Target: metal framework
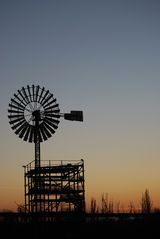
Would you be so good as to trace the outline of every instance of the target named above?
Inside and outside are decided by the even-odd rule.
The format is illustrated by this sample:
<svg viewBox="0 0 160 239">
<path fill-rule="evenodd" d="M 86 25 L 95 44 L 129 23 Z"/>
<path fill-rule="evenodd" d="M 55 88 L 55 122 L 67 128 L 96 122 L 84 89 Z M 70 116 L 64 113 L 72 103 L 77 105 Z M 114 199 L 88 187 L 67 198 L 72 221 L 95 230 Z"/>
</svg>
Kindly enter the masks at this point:
<svg viewBox="0 0 160 239">
<path fill-rule="evenodd" d="M 85 212 L 85 197 L 84 174 L 84 160 L 76 161 L 64 161 L 41 161 L 41 167 L 35 168 L 34 161 L 25 166 L 24 167 L 24 178 L 25 200 L 25 211 L 30 213 L 35 212 Z"/>
<path fill-rule="evenodd" d="M 83 212 L 85 209 L 84 184 L 84 164 L 82 159 L 80 162 L 68 162 L 62 161 L 55 165 L 50 161 L 47 163 L 41 165 L 40 148 L 40 143 L 47 140 L 54 134 L 58 127 L 60 120 L 60 116 L 67 120 L 76 121 L 83 121 L 83 111 L 77 111 L 73 110 L 68 113 L 60 113 L 59 105 L 54 95 L 43 87 L 32 85 L 28 85 L 19 89 L 12 99 L 9 104 L 8 116 L 11 127 L 18 136 L 25 141 L 30 143 L 34 143 L 35 147 L 35 160 L 24 167 L 25 207 L 25 212 L 47 212 L 70 211 L 76 211 Z"/>
</svg>

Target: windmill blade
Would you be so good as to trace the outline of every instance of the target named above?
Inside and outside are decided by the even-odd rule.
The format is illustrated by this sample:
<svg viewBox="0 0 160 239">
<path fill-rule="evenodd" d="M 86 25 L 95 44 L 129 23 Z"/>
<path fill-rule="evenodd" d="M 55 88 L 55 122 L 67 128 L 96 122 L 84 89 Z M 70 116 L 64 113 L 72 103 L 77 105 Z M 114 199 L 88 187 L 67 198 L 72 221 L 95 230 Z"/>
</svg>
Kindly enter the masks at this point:
<svg viewBox="0 0 160 239">
<path fill-rule="evenodd" d="M 32 85 L 32 93 L 33 101 L 35 101 L 35 87 L 36 86 Z"/>
<path fill-rule="evenodd" d="M 45 89 L 44 87 L 43 87 L 40 94 L 38 101 L 39 104 L 40 102 L 40 101 L 42 97 L 43 93 Z"/>
<path fill-rule="evenodd" d="M 59 113 L 60 113 L 60 110 L 58 108 L 57 110 L 53 110 L 47 111 L 45 110 L 44 114 L 46 115 L 50 114 L 54 113 L 52 114 Z"/>
<path fill-rule="evenodd" d="M 24 138 L 23 137 L 26 132 L 28 128 L 28 124 L 26 123 L 21 131 L 19 135 L 20 138 Z"/>
<path fill-rule="evenodd" d="M 39 84 L 36 88 L 36 93 L 35 100 L 37 103 L 38 99 L 38 95 L 40 87 Z"/>
<path fill-rule="evenodd" d="M 44 107 L 45 111 L 55 108 L 52 106 L 51 106 L 47 108 Z"/>
<path fill-rule="evenodd" d="M 13 130 L 14 130 L 24 123 L 26 121 L 24 119 L 20 121 L 16 124 L 11 127 Z"/>
<path fill-rule="evenodd" d="M 43 106 L 44 108 L 56 102 L 57 99 L 56 98 L 46 104 L 43 104 Z"/>
<path fill-rule="evenodd" d="M 30 132 L 31 131 L 31 127 L 28 123 L 28 127 L 25 134 L 23 139 L 25 140 L 23 141 L 28 141 Z"/>
<path fill-rule="evenodd" d="M 32 102 L 32 98 L 31 94 L 30 87 L 31 86 L 27 85 L 28 92 L 29 94 L 30 102 Z"/>
<path fill-rule="evenodd" d="M 24 115 L 23 117 L 13 120 L 9 121 L 10 124 L 14 124 L 21 121 L 22 120 L 24 120 Z"/>
<path fill-rule="evenodd" d="M 53 123 L 53 124 L 57 124 L 58 125 L 60 121 L 49 117 L 47 115 L 44 119 L 44 122 L 46 120 Z"/>
<path fill-rule="evenodd" d="M 24 115 L 23 114 L 19 115 L 21 114 L 18 115 L 18 114 L 14 115 L 8 115 L 8 118 L 12 119 L 10 118 L 15 118 L 24 117 Z"/>
<path fill-rule="evenodd" d="M 43 122 L 43 124 L 53 135 L 55 132 L 55 130 L 45 122 Z"/>
<path fill-rule="evenodd" d="M 18 92 L 24 101 L 24 103 L 25 101 L 27 106 L 28 102 L 26 98 L 25 98 L 20 90 L 18 90 Z"/>
<path fill-rule="evenodd" d="M 59 104 L 54 104 L 56 105 L 53 105 L 47 108 L 43 107 L 45 108 L 45 111 L 58 107 L 57 108 L 59 107 Z"/>
<path fill-rule="evenodd" d="M 19 106 L 20 109 L 24 110 L 26 108 L 19 103 L 13 99 L 11 97 L 12 104 L 16 104 L 14 105 Z"/>
<path fill-rule="evenodd" d="M 42 128 L 43 127 L 46 134 L 49 139 L 52 135 L 49 131 L 46 126 L 42 124 Z"/>
<path fill-rule="evenodd" d="M 41 130 L 42 128 L 44 132 L 47 137 L 50 138 L 52 136 L 46 127 L 42 124 L 39 126 L 41 126 Z"/>
<path fill-rule="evenodd" d="M 29 104 L 30 109 L 33 110 L 33 107 L 31 103 L 33 101 L 30 101 L 29 97 L 26 92 L 24 87 L 22 87 L 23 94 L 24 94 L 28 104 Z"/>
<path fill-rule="evenodd" d="M 26 125 L 28 125 L 25 121 L 15 132 L 15 134 L 19 134 L 23 129 Z"/>
<path fill-rule="evenodd" d="M 45 105 L 45 103 L 49 101 L 53 96 L 53 94 L 51 94 L 43 101 L 43 105 Z"/>
<path fill-rule="evenodd" d="M 28 96 L 24 87 L 22 87 L 22 90 L 24 95 L 26 99 L 28 104 L 30 103 L 30 101 Z"/>
<path fill-rule="evenodd" d="M 20 110 L 20 109 L 23 110 L 25 109 L 19 107 L 15 105 L 9 104 L 9 107 Z"/>
<path fill-rule="evenodd" d="M 47 137 L 42 126 L 42 123 L 39 127 L 40 132 L 45 142 L 47 139 Z"/>
<path fill-rule="evenodd" d="M 43 103 L 49 93 L 49 90 L 47 90 L 40 103 L 41 104 L 43 105 Z"/>
<path fill-rule="evenodd" d="M 58 120 L 55 124 L 55 122 L 53 123 L 50 119 L 49 121 L 46 117 L 44 120 L 45 124 L 46 123 L 52 127 L 52 128 L 57 129 L 58 128 L 57 124 L 60 122 Z"/>
<path fill-rule="evenodd" d="M 15 98 L 19 100 L 19 102 L 25 106 L 27 105 L 15 94 L 14 93 Z"/>
<path fill-rule="evenodd" d="M 11 110 L 13 109 L 7 111 L 12 114 L 12 113 L 16 113 L 17 114 L 22 113 L 23 115 L 23 111 L 21 111 Z"/>
</svg>

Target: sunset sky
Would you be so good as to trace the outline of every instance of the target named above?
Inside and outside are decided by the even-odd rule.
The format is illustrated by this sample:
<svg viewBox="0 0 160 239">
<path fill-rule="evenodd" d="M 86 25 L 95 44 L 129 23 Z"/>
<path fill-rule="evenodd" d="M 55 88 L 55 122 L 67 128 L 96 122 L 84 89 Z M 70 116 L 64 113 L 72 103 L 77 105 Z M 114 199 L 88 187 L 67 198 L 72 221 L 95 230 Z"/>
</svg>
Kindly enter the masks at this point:
<svg viewBox="0 0 160 239">
<path fill-rule="evenodd" d="M 48 140 L 41 145 L 41 158 L 45 160 L 77 160 L 84 159 L 85 167 L 85 189 L 86 201 L 88 205 L 92 196 L 99 202 L 102 193 L 108 193 L 110 198 L 115 203 L 119 201 L 125 208 L 132 200 L 138 207 L 143 190 L 148 188 L 156 207 L 160 207 L 160 0 L 154 0 L 10 0 L 0 0 L 0 7 L 0 135 L 0 211 L 4 209 L 16 210 L 17 204 L 24 203 L 23 172 L 23 166 L 34 160 L 34 145 L 23 141 L 15 135 L 9 124 L 8 115 L 8 105 L 13 94 L 24 86 L 35 84 L 50 90 L 56 98 L 62 113 L 66 113 L 72 110 L 82 110 L 84 115 L 84 122 L 78 122 L 66 121 L 62 118 L 56 133 Z"/>
</svg>

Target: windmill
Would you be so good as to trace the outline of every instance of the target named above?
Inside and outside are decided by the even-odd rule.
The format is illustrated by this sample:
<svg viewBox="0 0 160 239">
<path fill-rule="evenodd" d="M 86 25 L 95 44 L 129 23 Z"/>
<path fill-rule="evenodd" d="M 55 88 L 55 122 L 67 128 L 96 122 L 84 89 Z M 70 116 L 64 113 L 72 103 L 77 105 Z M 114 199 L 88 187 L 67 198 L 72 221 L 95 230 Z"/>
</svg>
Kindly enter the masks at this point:
<svg viewBox="0 0 160 239">
<path fill-rule="evenodd" d="M 56 131 L 60 122 L 60 116 L 67 120 L 76 121 L 83 121 L 83 111 L 70 111 L 70 113 L 61 113 L 59 107 L 57 100 L 52 93 L 51 93 L 43 87 L 32 85 L 31 86 L 27 85 L 26 87 L 23 87 L 16 92 L 11 99 L 9 105 L 8 113 L 9 122 L 16 135 L 23 140 L 30 143 L 34 143 L 35 147 L 35 160 L 34 164 L 35 174 L 35 184 L 36 192 L 41 187 L 40 183 L 41 171 L 40 144 L 44 141 L 48 140 Z M 34 201 L 38 200 L 38 193 L 34 193 Z"/>
<path fill-rule="evenodd" d="M 11 100 L 9 105 L 8 116 L 11 127 L 18 136 L 25 141 L 35 144 L 35 168 L 40 167 L 40 143 L 47 140 L 49 138 L 54 134 L 58 127 L 60 117 L 64 117 L 64 119 L 68 120 L 79 121 L 83 121 L 83 111 L 72 111 L 69 113 L 60 113 L 59 105 L 54 95 L 47 90 L 43 87 L 33 85 L 31 86 L 27 85 L 27 88 L 22 87 L 22 89 L 17 91 L 17 92 Z"/>
</svg>

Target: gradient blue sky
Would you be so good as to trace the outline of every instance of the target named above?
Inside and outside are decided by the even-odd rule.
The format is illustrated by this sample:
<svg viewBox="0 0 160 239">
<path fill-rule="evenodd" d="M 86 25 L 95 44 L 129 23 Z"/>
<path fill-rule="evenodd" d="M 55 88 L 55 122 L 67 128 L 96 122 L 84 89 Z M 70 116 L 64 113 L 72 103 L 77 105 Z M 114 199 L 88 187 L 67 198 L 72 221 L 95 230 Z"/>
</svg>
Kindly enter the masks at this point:
<svg viewBox="0 0 160 239">
<path fill-rule="evenodd" d="M 12 209 L 16 208 L 15 202 L 19 203 L 23 202 L 23 166 L 34 159 L 34 145 L 24 142 L 16 136 L 10 127 L 7 116 L 8 104 L 14 93 L 23 86 L 33 84 L 43 86 L 53 92 L 60 106 L 61 112 L 68 112 L 72 110 L 84 110 L 84 122 L 70 122 L 62 119 L 55 135 L 41 146 L 42 159 L 55 160 L 85 159 L 86 197 L 88 203 L 93 195 L 98 201 L 103 193 L 107 192 L 114 202 L 119 201 L 124 205 L 132 201 L 139 203 L 142 191 L 148 187 L 156 205 L 160 207 L 160 73 L 160 2 L 156 0 L 16 0 L 0 0 L 0 9 L 0 113 L 0 210 L 5 208 Z"/>
</svg>

